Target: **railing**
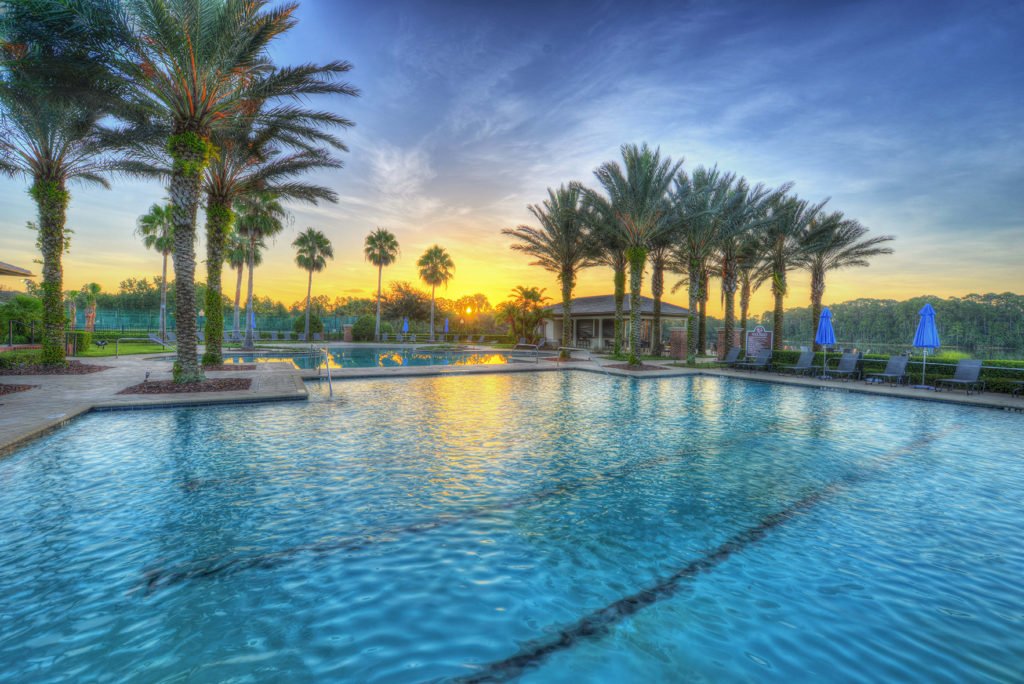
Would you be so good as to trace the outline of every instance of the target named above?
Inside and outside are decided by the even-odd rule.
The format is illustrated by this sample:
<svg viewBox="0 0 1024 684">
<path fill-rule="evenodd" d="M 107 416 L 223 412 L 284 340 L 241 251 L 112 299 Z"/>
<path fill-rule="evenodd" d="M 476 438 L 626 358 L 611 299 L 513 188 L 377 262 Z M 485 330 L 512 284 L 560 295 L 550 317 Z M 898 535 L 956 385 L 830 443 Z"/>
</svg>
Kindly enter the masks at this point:
<svg viewBox="0 0 1024 684">
<path fill-rule="evenodd" d="M 327 347 L 321 348 L 323 365 L 325 367 L 329 386 L 329 396 L 333 398 L 333 387 L 330 363 L 330 355 Z M 319 365 L 318 367 L 318 375 L 319 373 Z"/>
</svg>

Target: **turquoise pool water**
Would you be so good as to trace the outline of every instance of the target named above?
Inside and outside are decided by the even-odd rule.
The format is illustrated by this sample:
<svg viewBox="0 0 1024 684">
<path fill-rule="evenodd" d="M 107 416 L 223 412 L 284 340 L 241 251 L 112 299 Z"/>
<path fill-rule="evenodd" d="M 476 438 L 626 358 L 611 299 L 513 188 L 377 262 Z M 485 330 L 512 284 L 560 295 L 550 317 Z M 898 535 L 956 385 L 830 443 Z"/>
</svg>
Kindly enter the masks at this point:
<svg viewBox="0 0 1024 684">
<path fill-rule="evenodd" d="M 1019 445 L 1021 416 L 992 411 L 715 378 L 636 380 L 584 373 L 533 373 L 344 382 L 330 401 L 314 385 L 312 402 L 91 414 L 0 461 L 0 678 L 15 681 L 487 681 L 1019 681 L 1024 654 L 1024 466 Z"/>
<path fill-rule="evenodd" d="M 367 368 L 382 367 L 494 365 L 514 362 L 511 353 L 491 351 L 420 350 L 407 348 L 371 347 L 329 348 L 331 368 Z M 298 369 L 315 369 L 322 362 L 323 354 L 297 351 L 267 351 L 256 353 L 225 354 L 225 362 L 236 364 L 276 361 L 291 361 Z"/>
</svg>

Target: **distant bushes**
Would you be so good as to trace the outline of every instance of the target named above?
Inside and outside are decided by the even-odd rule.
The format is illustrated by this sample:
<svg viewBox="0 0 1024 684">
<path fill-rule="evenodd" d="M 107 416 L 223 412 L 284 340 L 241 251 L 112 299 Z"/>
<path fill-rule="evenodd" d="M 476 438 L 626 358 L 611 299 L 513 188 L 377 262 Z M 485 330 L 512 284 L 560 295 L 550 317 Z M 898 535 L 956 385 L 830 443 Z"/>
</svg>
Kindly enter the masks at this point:
<svg viewBox="0 0 1024 684">
<path fill-rule="evenodd" d="M 314 314 L 311 314 L 310 319 L 310 334 L 321 333 L 324 331 L 324 325 L 322 319 L 318 316 Z M 305 330 L 305 315 L 303 314 L 296 318 L 293 325 L 293 329 L 295 333 L 303 333 Z"/>
</svg>

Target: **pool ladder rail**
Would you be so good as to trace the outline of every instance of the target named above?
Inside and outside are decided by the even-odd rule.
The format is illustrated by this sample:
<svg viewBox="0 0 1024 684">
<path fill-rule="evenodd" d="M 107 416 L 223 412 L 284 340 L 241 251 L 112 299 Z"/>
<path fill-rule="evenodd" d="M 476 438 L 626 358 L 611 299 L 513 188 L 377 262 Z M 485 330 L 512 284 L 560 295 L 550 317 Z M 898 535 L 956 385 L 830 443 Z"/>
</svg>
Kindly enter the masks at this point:
<svg viewBox="0 0 1024 684">
<path fill-rule="evenodd" d="M 321 364 L 318 364 L 318 374 L 322 378 L 322 373 L 325 369 L 329 386 L 329 396 L 333 398 L 333 385 L 330 364 L 330 358 L 328 349 L 324 347 L 319 350 L 321 353 Z"/>
</svg>

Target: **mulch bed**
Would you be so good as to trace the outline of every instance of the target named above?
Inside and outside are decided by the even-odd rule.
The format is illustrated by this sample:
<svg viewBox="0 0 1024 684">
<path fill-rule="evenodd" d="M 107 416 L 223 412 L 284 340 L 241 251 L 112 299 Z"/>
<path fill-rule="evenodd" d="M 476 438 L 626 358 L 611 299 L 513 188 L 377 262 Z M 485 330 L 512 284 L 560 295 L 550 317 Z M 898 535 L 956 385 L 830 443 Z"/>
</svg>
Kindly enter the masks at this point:
<svg viewBox="0 0 1024 684">
<path fill-rule="evenodd" d="M 254 364 L 221 364 L 217 365 L 204 365 L 203 369 L 207 371 L 251 371 L 256 370 L 257 366 Z"/>
<path fill-rule="evenodd" d="M 249 389 L 252 383 L 252 379 L 246 378 L 221 378 L 217 379 L 207 379 L 200 382 L 179 384 L 172 381 L 152 381 L 140 383 L 121 390 L 118 394 L 168 394 L 206 392 L 240 391 Z"/>
<path fill-rule="evenodd" d="M 0 396 L 28 390 L 38 386 L 35 385 L 19 384 L 6 384 L 0 383 Z"/>
<path fill-rule="evenodd" d="M 67 366 L 54 366 L 39 364 L 30 364 L 22 365 L 12 368 L 0 368 L 0 376 L 35 375 L 83 375 L 108 370 L 111 366 L 104 366 L 88 364 L 76 361 L 70 361 Z"/>
<path fill-rule="evenodd" d="M 622 364 L 612 364 L 605 367 L 610 368 L 631 371 L 638 371 L 642 372 L 651 371 L 667 370 L 667 368 L 663 366 L 651 365 L 647 364 L 636 366 L 638 365 Z"/>
</svg>

